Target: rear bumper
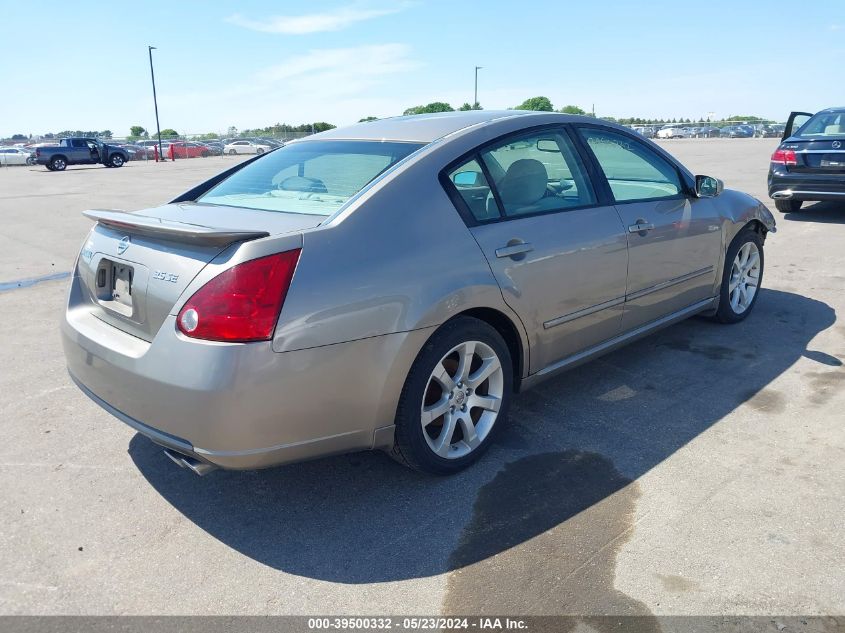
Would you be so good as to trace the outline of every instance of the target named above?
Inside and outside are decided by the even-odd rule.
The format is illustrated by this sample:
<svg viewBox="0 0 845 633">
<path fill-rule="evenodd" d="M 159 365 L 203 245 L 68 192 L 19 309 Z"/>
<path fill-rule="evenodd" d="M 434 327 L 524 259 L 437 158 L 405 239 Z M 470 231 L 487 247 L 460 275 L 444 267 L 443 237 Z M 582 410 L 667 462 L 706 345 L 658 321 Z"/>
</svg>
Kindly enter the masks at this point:
<svg viewBox="0 0 845 633">
<path fill-rule="evenodd" d="M 101 321 L 84 309 L 70 309 L 62 322 L 62 339 L 69 372 L 84 393 L 109 412 L 156 443 L 215 466 L 233 469 L 259 468 L 333 454 L 385 446 L 392 441 L 392 425 L 400 391 L 411 362 L 430 332 L 426 330 L 388 335 L 341 344 L 283 353 L 273 352 L 270 342 L 239 344 L 204 342 L 187 338 L 177 331 L 173 315 L 168 318 L 152 343 L 135 338 Z"/>
<path fill-rule="evenodd" d="M 771 199 L 788 199 L 804 201 L 836 201 L 845 202 L 845 174 L 822 174 L 792 173 L 780 169 L 770 171 L 768 179 L 768 194 Z"/>
</svg>

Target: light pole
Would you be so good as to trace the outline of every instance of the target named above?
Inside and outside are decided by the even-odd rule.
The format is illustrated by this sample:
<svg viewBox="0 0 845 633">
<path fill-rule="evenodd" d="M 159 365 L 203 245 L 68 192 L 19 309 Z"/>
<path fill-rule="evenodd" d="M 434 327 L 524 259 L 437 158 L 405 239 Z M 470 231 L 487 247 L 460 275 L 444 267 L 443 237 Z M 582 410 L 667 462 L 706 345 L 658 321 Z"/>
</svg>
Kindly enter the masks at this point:
<svg viewBox="0 0 845 633">
<path fill-rule="evenodd" d="M 156 49 L 156 47 L 148 46 L 149 59 L 150 63 L 151 75 L 154 100 L 158 142 L 158 152 L 160 160 L 165 161 L 162 151 L 161 135 L 159 121 L 155 83 L 152 55 L 152 50 Z"/>
<path fill-rule="evenodd" d="M 474 100 L 472 105 L 474 109 L 478 103 L 478 70 L 484 68 L 479 66 L 475 66 L 475 79 Z"/>
</svg>

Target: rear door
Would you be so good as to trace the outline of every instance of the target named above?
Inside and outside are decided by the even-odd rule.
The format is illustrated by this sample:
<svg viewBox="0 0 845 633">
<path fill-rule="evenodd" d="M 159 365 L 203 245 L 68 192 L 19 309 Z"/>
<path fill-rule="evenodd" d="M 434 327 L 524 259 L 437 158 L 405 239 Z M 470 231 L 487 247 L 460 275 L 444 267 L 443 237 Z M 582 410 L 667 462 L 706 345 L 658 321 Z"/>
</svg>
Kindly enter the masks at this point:
<svg viewBox="0 0 845 633">
<path fill-rule="evenodd" d="M 721 222 L 716 204 L 709 198 L 698 198 L 688 191 L 676 166 L 639 139 L 622 131 L 591 125 L 581 125 L 578 129 L 593 159 L 605 177 L 601 183 L 607 185 L 626 229 L 629 249 L 628 272 L 623 330 L 628 331 L 712 297 L 722 245 Z"/>
<path fill-rule="evenodd" d="M 627 267 L 627 242 L 619 215 L 612 205 L 602 203 L 594 190 L 589 173 L 565 128 L 559 127 L 519 134 L 495 142 L 461 161 L 446 174 L 453 193 L 502 290 L 503 296 L 525 325 L 531 346 L 529 372 L 534 372 L 618 334 L 620 329 Z"/>
<path fill-rule="evenodd" d="M 90 162 L 90 151 L 87 145 L 83 139 L 68 139 L 67 143 L 68 147 L 67 151 L 70 164 L 85 164 Z"/>
</svg>

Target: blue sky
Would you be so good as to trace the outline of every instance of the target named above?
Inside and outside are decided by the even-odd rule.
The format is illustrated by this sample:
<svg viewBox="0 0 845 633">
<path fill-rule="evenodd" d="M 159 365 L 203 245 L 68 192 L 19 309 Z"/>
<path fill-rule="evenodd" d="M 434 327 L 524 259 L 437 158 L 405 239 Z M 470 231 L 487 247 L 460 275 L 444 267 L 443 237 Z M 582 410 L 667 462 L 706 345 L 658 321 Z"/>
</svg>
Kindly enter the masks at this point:
<svg viewBox="0 0 845 633">
<path fill-rule="evenodd" d="M 668 2 L 664 0 L 568 2 L 561 0 L 500 1 L 382 0 L 201 2 L 196 0 L 125 2 L 0 2 L 0 18 L 5 46 L 0 71 L 0 136 L 77 129 L 110 129 L 124 135 L 133 123 L 155 129 L 146 44 L 159 47 L 154 53 L 161 125 L 189 133 L 325 120 L 342 126 L 369 115 L 382 117 L 399 114 L 407 107 L 438 100 L 457 106 L 472 99 L 474 66 L 479 64 L 479 100 L 486 109 L 513 107 L 529 96 L 547 95 L 557 107 L 573 103 L 603 116 L 689 117 L 757 114 L 782 120 L 791 109 L 815 110 L 845 102 L 845 0 Z"/>
</svg>

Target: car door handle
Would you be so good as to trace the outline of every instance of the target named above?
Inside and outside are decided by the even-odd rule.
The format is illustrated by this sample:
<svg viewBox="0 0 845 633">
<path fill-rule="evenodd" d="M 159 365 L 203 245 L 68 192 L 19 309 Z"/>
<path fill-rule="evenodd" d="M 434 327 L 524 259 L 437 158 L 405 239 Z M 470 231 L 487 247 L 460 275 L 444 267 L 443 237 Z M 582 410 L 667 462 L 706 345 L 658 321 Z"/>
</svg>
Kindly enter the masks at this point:
<svg viewBox="0 0 845 633">
<path fill-rule="evenodd" d="M 638 221 L 638 222 L 628 227 L 628 233 L 644 233 L 651 230 L 655 228 L 653 223 L 649 223 L 644 221 Z"/>
<path fill-rule="evenodd" d="M 512 257 L 516 255 L 523 254 L 532 251 L 534 247 L 529 243 L 524 242 L 510 245 L 496 249 L 495 252 L 497 258 Z"/>
</svg>

